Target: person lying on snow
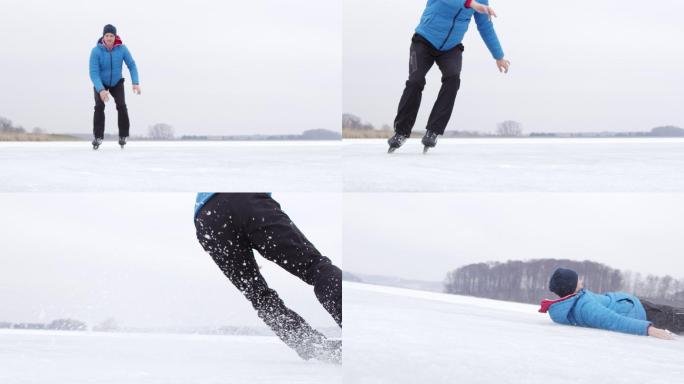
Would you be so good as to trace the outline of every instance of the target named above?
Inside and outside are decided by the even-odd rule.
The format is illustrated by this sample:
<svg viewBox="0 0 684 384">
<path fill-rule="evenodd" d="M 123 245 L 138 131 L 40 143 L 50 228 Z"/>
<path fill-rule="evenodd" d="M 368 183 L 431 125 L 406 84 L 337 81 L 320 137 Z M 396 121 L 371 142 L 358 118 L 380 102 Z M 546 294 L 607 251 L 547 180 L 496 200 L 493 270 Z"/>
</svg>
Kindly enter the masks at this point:
<svg viewBox="0 0 684 384">
<path fill-rule="evenodd" d="M 584 282 L 574 270 L 559 268 L 553 273 L 549 283 L 549 289 L 561 298 L 554 300 L 542 300 L 539 312 L 548 314 L 555 323 L 603 329 L 631 334 L 655 337 L 670 340 L 674 339 L 673 333 L 680 334 L 684 333 L 684 308 L 676 308 L 671 306 L 656 304 L 624 292 L 610 292 L 603 294 L 594 293 L 584 288 Z"/>
<path fill-rule="evenodd" d="M 342 340 L 328 339 L 312 327 L 300 316 L 286 306 L 276 291 L 270 288 L 261 273 L 253 252 L 255 248 L 261 255 L 312 286 L 317 299 L 342 329 L 342 272 L 330 259 L 322 255 L 295 225 L 274 199 L 268 193 L 198 193 L 195 206 L 195 224 L 197 237 L 203 248 L 212 258 L 225 275 L 251 303 L 258 315 L 281 340 L 306 360 L 314 358 L 325 362 L 341 363 Z"/>
</svg>

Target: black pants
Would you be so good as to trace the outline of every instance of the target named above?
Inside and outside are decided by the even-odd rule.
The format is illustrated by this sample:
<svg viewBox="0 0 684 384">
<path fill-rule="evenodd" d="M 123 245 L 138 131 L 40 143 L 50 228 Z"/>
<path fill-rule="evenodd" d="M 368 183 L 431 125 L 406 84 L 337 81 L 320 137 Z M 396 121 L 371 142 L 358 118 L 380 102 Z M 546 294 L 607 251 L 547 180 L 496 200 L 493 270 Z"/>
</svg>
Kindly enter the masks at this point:
<svg viewBox="0 0 684 384">
<path fill-rule="evenodd" d="M 397 114 L 394 123 L 395 132 L 408 136 L 413 128 L 420 106 L 423 90 L 426 82 L 425 78 L 432 65 L 436 62 L 442 74 L 442 85 L 428 120 L 426 129 L 439 134 L 443 134 L 452 113 L 457 93 L 460 87 L 460 74 L 462 66 L 462 55 L 464 48 L 461 43 L 448 51 L 440 51 L 420 35 L 415 34 L 412 39 L 412 43 L 410 48 L 409 77 L 399 103 Z"/>
<path fill-rule="evenodd" d="M 109 90 L 111 96 L 114 98 L 118 114 L 118 121 L 119 137 L 128 137 L 130 125 L 127 107 L 125 102 L 124 83 L 123 77 L 117 84 L 111 87 L 105 86 L 105 90 Z M 101 99 L 99 93 L 94 89 L 95 105 L 94 109 L 93 132 L 95 138 L 104 138 L 105 122 L 105 104 Z"/>
<path fill-rule="evenodd" d="M 677 334 L 684 334 L 684 308 L 678 308 L 666 305 L 657 304 L 640 298 L 640 300 L 646 312 L 648 320 L 652 322 L 655 327 L 668 330 Z"/>
<path fill-rule="evenodd" d="M 314 287 L 314 293 L 321 304 L 331 315 L 338 325 L 342 327 L 342 299 L 341 270 L 335 266 L 314 247 L 281 209 L 279 204 L 267 194 L 228 193 L 214 195 L 201 210 L 195 220 L 197 236 L 201 244 L 228 278 L 244 295 L 257 311 L 258 316 L 271 328 L 278 337 L 304 357 L 308 359 L 307 343 L 319 341 L 323 337 L 295 312 L 286 307 L 275 291 L 269 288 L 259 269 L 253 253 L 254 248 L 263 256 Z"/>
</svg>

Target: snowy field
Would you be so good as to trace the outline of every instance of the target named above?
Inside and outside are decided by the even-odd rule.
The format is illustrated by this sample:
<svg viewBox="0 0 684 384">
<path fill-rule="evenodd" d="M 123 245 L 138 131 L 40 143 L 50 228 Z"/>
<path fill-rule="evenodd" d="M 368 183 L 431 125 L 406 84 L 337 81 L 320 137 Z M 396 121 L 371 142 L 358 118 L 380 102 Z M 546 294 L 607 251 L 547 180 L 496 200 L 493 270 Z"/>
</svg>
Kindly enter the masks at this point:
<svg viewBox="0 0 684 384">
<path fill-rule="evenodd" d="M 163 334 L 127 334 L 36 331 L 0 330 L 0 384 L 42 383 L 77 384 L 83 383 L 112 384 L 128 383 L 163 384 L 214 383 L 250 384 L 273 383 L 342 383 L 342 367 L 333 365 L 304 361 L 275 337 L 179 335 Z"/>
<path fill-rule="evenodd" d="M 165 192 L 188 191 L 256 191 L 337 192 L 341 190 L 340 141 L 226 142 L 139 142 L 131 141 L 123 151 L 114 141 L 105 141 L 98 151 L 93 151 L 89 142 L 80 142 L 0 143 L 0 192 L 38 191 L 42 192 L 127 191 L 161 191 Z"/>
<path fill-rule="evenodd" d="M 684 375 L 684 338 L 673 341 L 554 324 L 546 314 L 537 313 L 538 306 L 451 295 L 344 282 L 345 350 L 344 359 L 345 383 L 522 383 L 526 384 L 587 383 L 669 383 L 682 382 Z"/>
<path fill-rule="evenodd" d="M 393 154 L 388 156 L 386 140 L 376 139 L 343 140 L 344 190 L 352 192 L 394 191 L 519 192 L 535 191 L 546 192 L 684 192 L 684 139 L 629 138 L 621 139 L 524 139 L 442 139 L 427 155 L 423 155 L 420 139 L 411 139 Z"/>
</svg>

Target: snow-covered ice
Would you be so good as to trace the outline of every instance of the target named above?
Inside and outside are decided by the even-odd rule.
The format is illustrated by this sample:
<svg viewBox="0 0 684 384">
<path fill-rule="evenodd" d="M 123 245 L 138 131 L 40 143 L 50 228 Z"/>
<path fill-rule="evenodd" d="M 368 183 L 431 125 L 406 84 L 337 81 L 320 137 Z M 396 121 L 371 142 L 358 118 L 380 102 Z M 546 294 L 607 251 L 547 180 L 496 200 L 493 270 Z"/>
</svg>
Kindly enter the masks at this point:
<svg viewBox="0 0 684 384">
<path fill-rule="evenodd" d="M 555 324 L 546 315 L 537 312 L 537 306 L 468 297 L 344 282 L 345 337 L 344 369 L 346 383 L 522 383 L 526 384 L 587 383 L 658 383 L 669 384 L 682 381 L 684 374 L 684 338 L 672 341 Z"/>
<path fill-rule="evenodd" d="M 313 361 L 304 361 L 275 337 L 156 334 L 142 334 L 9 330 L 0 330 L 0 383 L 6 384 L 43 383 L 153 384 L 224 383 L 238 384 L 287 383 L 342 383 L 342 367 Z"/>
<path fill-rule="evenodd" d="M 131 141 L 122 151 L 115 141 L 105 141 L 98 151 L 93 151 L 89 142 L 10 142 L 0 143 L 0 192 L 38 191 L 42 192 L 127 191 L 135 192 L 146 191 L 174 192 L 179 191 L 258 191 L 337 192 L 341 190 L 341 141 L 283 141 L 279 142 L 249 141 L 199 142 L 141 142 Z"/>
<path fill-rule="evenodd" d="M 344 190 L 352 192 L 400 191 L 503 192 L 684 192 L 684 138 L 611 138 L 589 139 L 520 138 L 516 139 L 440 139 L 436 148 L 423 155 L 420 139 L 411 139 L 393 154 L 388 156 L 386 139 L 360 139 L 344 140 L 343 148 Z"/>
</svg>

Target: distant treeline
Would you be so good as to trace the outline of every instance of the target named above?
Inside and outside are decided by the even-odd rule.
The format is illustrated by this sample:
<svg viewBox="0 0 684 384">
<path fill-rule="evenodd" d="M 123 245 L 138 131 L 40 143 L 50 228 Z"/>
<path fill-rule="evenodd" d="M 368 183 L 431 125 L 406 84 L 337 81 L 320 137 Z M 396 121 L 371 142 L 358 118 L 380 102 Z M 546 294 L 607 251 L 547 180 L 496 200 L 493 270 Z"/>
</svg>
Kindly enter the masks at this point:
<svg viewBox="0 0 684 384">
<path fill-rule="evenodd" d="M 568 133 L 543 133 L 534 132 L 529 135 L 529 137 L 575 137 L 579 138 L 604 137 L 680 137 L 684 137 L 684 129 L 676 126 L 661 126 L 650 129 L 650 131 L 622 132 L 614 132 L 610 131 L 596 132 Z"/>
<path fill-rule="evenodd" d="M 662 276 L 647 275 L 614 269 L 603 264 L 590 261 L 581 261 L 550 259 L 535 259 L 537 260 L 479 263 L 466 265 L 448 273 L 445 280 L 445 292 L 456 294 L 527 303 L 538 303 L 542 299 L 556 296 L 548 290 L 548 283 L 551 275 L 556 268 L 561 267 L 573 269 L 585 278 L 585 288 L 597 292 L 624 291 L 636 294 L 637 296 L 672 305 L 684 306 L 684 279 L 676 279 L 670 276 Z"/>
<path fill-rule="evenodd" d="M 268 328 L 264 326 L 230 326 L 186 327 L 171 327 L 159 328 L 125 327 L 119 325 L 115 318 L 108 318 L 101 323 L 92 327 L 91 331 L 100 332 L 125 333 L 144 333 L 187 334 L 220 335 L 261 336 L 273 336 L 273 332 Z M 0 329 L 38 330 L 88 331 L 88 327 L 86 323 L 78 320 L 70 319 L 58 319 L 48 323 L 22 323 L 0 322 Z M 330 337 L 340 337 L 339 327 L 316 327 Z"/>
<path fill-rule="evenodd" d="M 627 132 L 615 132 L 611 131 L 566 133 L 534 132 L 527 135 L 523 134 L 522 123 L 511 120 L 506 120 L 496 124 L 494 133 L 462 130 L 447 130 L 444 135 L 446 137 L 470 137 L 477 138 L 500 137 L 565 138 L 592 138 L 615 137 L 684 137 L 684 129 L 679 127 L 670 125 L 655 127 L 649 131 Z M 350 113 L 344 113 L 342 116 L 343 138 L 385 138 L 389 137 L 393 134 L 393 130 L 391 126 L 387 124 L 383 124 L 381 128 L 376 128 L 373 124 L 363 121 L 360 117 Z M 412 135 L 418 137 L 422 135 L 420 132 L 413 132 Z"/>
<path fill-rule="evenodd" d="M 175 136 L 175 129 L 172 125 L 165 123 L 156 123 L 148 127 L 146 135 L 133 135 L 132 140 L 177 140 L 200 141 L 266 141 L 289 140 L 341 140 L 342 134 L 338 131 L 323 129 L 313 129 L 307 130 L 300 134 L 267 135 L 259 134 L 233 135 L 184 135 L 179 137 Z M 43 128 L 35 127 L 29 132 L 23 126 L 14 124 L 10 119 L 0 116 L 0 141 L 69 141 L 92 140 L 92 133 L 52 134 L 48 134 Z M 117 140 L 119 135 L 105 133 L 104 138 L 108 140 Z"/>
<path fill-rule="evenodd" d="M 9 329 L 26 329 L 49 330 L 58 330 L 81 331 L 87 330 L 87 327 L 85 323 L 78 320 L 70 319 L 57 319 L 49 323 L 20 323 L 0 322 L 0 328 Z"/>
<path fill-rule="evenodd" d="M 378 129 L 372 124 L 363 122 L 361 118 L 353 114 L 345 113 L 342 117 L 342 134 L 343 138 L 389 138 L 393 133 L 393 128 L 388 124 L 384 124 Z M 492 136 L 494 135 L 484 134 L 474 131 L 461 131 L 447 130 L 444 135 L 446 137 L 485 137 Z M 413 137 L 420 137 L 424 134 L 419 130 L 414 130 L 411 135 Z"/>
<path fill-rule="evenodd" d="M 20 125 L 15 125 L 10 119 L 0 116 L 0 141 L 65 141 L 74 140 L 77 138 L 66 135 L 49 134 L 39 127 L 34 127 L 29 133 L 25 128 Z"/>
<path fill-rule="evenodd" d="M 234 141 L 266 141 L 289 140 L 341 140 L 342 136 L 339 132 L 323 129 L 314 129 L 305 131 L 301 134 L 277 135 L 262 135 L 258 134 L 250 135 L 237 135 L 219 136 L 197 135 L 185 135 L 180 137 L 180 140 L 214 140 L 219 141 L 223 140 Z"/>
</svg>

